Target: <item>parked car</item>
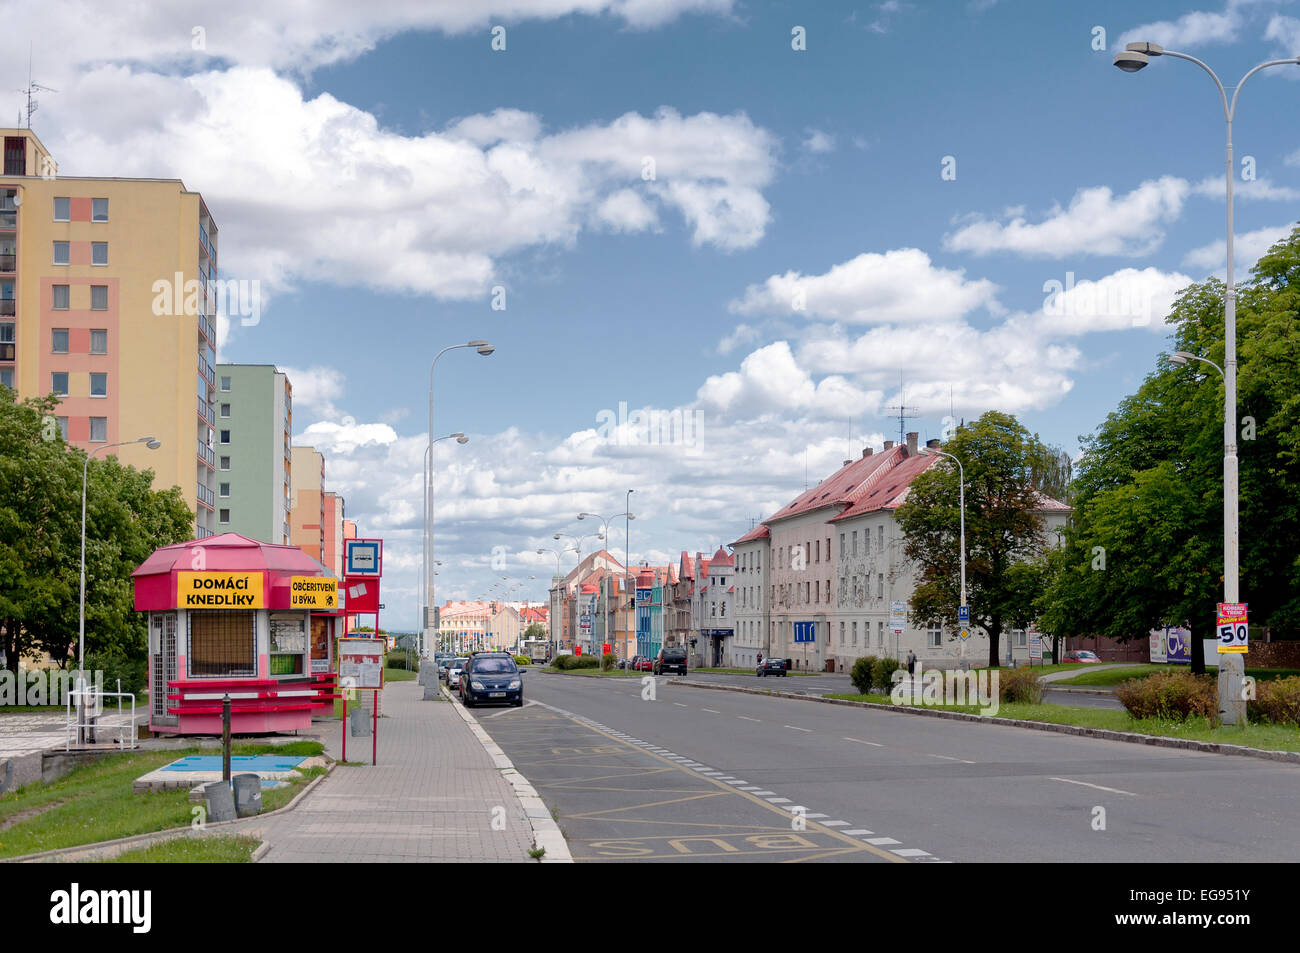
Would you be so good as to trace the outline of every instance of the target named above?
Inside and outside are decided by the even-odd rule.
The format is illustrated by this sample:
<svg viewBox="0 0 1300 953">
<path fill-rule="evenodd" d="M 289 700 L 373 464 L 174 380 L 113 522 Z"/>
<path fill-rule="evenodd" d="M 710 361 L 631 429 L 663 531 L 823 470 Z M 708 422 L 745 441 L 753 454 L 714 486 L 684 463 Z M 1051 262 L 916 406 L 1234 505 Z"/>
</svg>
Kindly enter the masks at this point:
<svg viewBox="0 0 1300 953">
<path fill-rule="evenodd" d="M 470 657 L 456 657 L 449 662 L 445 668 L 444 679 L 450 689 L 458 689 L 459 676 L 465 665 L 470 661 Z"/>
<path fill-rule="evenodd" d="M 1089 664 L 1095 664 L 1103 662 L 1094 652 L 1086 650 L 1078 650 L 1074 651 L 1066 652 L 1063 657 L 1063 661 L 1068 663 L 1071 662 Z"/>
<path fill-rule="evenodd" d="M 767 658 L 758 664 L 757 673 L 757 677 L 764 677 L 770 675 L 786 676 L 788 672 L 785 659 L 771 658 Z"/>
<path fill-rule="evenodd" d="M 653 671 L 653 660 L 646 656 L 636 656 L 633 665 L 634 670 L 639 671 Z"/>
<path fill-rule="evenodd" d="M 522 672 L 512 655 L 505 653 L 484 653 L 475 656 L 460 674 L 460 694 L 467 709 L 479 703 L 496 703 L 511 704 L 519 708 L 523 705 Z"/>
<path fill-rule="evenodd" d="M 687 675 L 687 653 L 685 648 L 670 648 L 662 649 L 654 661 L 653 672 L 657 675 L 662 675 L 670 671 L 683 676 Z"/>
</svg>

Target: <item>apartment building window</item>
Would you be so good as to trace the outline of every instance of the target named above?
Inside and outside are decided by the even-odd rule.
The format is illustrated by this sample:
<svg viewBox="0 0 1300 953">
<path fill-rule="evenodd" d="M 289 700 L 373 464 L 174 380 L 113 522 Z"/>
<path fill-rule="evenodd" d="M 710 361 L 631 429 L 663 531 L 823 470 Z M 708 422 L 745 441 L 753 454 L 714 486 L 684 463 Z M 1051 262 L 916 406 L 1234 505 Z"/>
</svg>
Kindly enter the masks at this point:
<svg viewBox="0 0 1300 953">
<path fill-rule="evenodd" d="M 877 599 L 884 599 L 884 574 L 878 574 L 877 595 Z"/>
<path fill-rule="evenodd" d="M 231 415 L 231 405 L 228 403 L 222 403 L 220 406 L 220 416 L 224 418 L 229 418 Z"/>
<path fill-rule="evenodd" d="M 230 510 L 227 508 L 223 508 L 218 510 L 219 518 L 219 522 L 224 524 L 230 522 Z"/>
<path fill-rule="evenodd" d="M 92 329 L 90 333 L 90 353 L 100 355 L 107 354 L 108 349 L 107 345 L 108 337 L 108 333 L 106 329 Z"/>
<path fill-rule="evenodd" d="M 108 309 L 108 286 L 104 285 L 91 285 L 91 309 L 103 311 Z"/>
<path fill-rule="evenodd" d="M 104 266 L 108 265 L 108 242 L 91 242 L 92 255 L 91 264 L 98 266 Z"/>
<path fill-rule="evenodd" d="M 856 557 L 858 554 L 858 531 L 852 531 L 852 542 L 851 555 Z"/>
<path fill-rule="evenodd" d="M 53 220 L 57 222 L 68 222 L 70 219 L 70 197 L 55 197 L 53 200 Z"/>
<path fill-rule="evenodd" d="M 107 418 L 103 417 L 90 417 L 90 442 L 106 442 L 107 438 Z"/>
<path fill-rule="evenodd" d="M 0 384 L 11 389 L 16 389 L 14 383 L 13 368 L 9 367 L 0 367 Z"/>
<path fill-rule="evenodd" d="M 92 198 L 92 222 L 108 222 L 108 198 Z"/>
<path fill-rule="evenodd" d="M 53 372 L 51 375 L 51 393 L 57 396 L 65 397 L 68 396 L 68 376 L 67 372 Z"/>
<path fill-rule="evenodd" d="M 940 648 L 942 641 L 942 630 L 941 626 L 938 622 L 932 621 L 927 625 L 927 645 L 931 648 Z"/>
<path fill-rule="evenodd" d="M 851 628 L 852 640 L 851 644 L 855 646 L 858 644 L 858 621 L 853 621 Z M 841 627 L 844 625 L 841 622 Z"/>
<path fill-rule="evenodd" d="M 55 241 L 53 244 L 53 264 L 58 265 L 68 265 L 70 261 L 69 243 L 65 241 Z"/>
<path fill-rule="evenodd" d="M 223 471 L 227 471 L 231 469 L 230 463 L 231 459 L 229 456 L 221 456 L 219 459 L 219 469 Z"/>
<path fill-rule="evenodd" d="M 878 551 L 883 555 L 885 548 L 885 527 L 882 523 L 878 528 Z"/>
<path fill-rule="evenodd" d="M 220 430 L 220 444 L 230 444 L 230 430 Z"/>
<path fill-rule="evenodd" d="M 90 373 L 90 396 L 95 397 L 106 397 L 107 385 L 107 373 Z"/>
<path fill-rule="evenodd" d="M 62 437 L 65 442 L 68 440 L 68 418 L 66 417 L 55 417 Z"/>
<path fill-rule="evenodd" d="M 1015 647 L 1023 648 L 1027 646 L 1027 637 L 1026 630 L 1020 629 L 1014 629 L 1012 633 L 1014 640 Z"/>
<path fill-rule="evenodd" d="M 830 561 L 831 547 L 831 540 L 828 536 L 825 541 L 826 542 L 825 551 L 827 561 Z"/>
<path fill-rule="evenodd" d="M 839 644 L 844 646 L 845 642 L 845 624 L 842 620 L 839 624 Z"/>
<path fill-rule="evenodd" d="M 885 644 L 885 626 L 884 621 L 877 621 L 877 634 L 878 636 L 877 643 L 879 647 L 883 648 Z"/>
<path fill-rule="evenodd" d="M 230 488 L 231 484 L 228 482 L 219 483 L 219 496 L 224 497 L 230 497 Z"/>
<path fill-rule="evenodd" d="M 726 603 L 724 599 L 720 604 L 720 617 L 725 618 L 726 616 Z"/>
<path fill-rule="evenodd" d="M 229 392 L 231 389 L 231 377 L 227 376 L 220 377 L 220 390 L 223 392 Z"/>
<path fill-rule="evenodd" d="M 846 554 L 846 538 L 844 533 L 839 533 L 839 555 L 841 559 L 844 559 Z"/>
<path fill-rule="evenodd" d="M 815 562 L 820 562 L 821 558 L 820 539 L 816 541 L 814 550 L 815 556 Z"/>
<path fill-rule="evenodd" d="M 51 353 L 58 354 L 67 354 L 69 346 L 69 331 L 65 328 L 56 328 L 51 331 L 52 342 L 51 345 Z"/>
<path fill-rule="evenodd" d="M 52 310 L 68 310 L 70 306 L 70 285 L 52 285 Z"/>
</svg>

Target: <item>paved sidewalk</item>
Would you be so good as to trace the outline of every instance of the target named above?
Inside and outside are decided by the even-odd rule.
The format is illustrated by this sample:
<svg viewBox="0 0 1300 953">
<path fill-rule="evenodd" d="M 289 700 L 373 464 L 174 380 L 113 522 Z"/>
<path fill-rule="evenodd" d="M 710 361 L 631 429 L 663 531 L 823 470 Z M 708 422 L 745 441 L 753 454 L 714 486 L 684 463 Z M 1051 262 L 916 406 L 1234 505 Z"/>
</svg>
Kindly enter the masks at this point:
<svg viewBox="0 0 1300 953">
<path fill-rule="evenodd" d="M 451 701 L 423 701 L 423 687 L 416 682 L 397 682 L 386 687 L 382 695 L 377 767 L 370 767 L 371 738 L 348 737 L 349 759 L 365 762 L 364 766 L 339 765 L 292 811 L 276 817 L 249 819 L 238 831 L 259 836 L 270 846 L 262 862 L 532 862 L 527 853 L 534 847 L 534 834 L 526 810 L 506 772 L 486 749 Z M 335 722 L 324 739 L 330 754 L 337 758 L 341 730 Z"/>
</svg>

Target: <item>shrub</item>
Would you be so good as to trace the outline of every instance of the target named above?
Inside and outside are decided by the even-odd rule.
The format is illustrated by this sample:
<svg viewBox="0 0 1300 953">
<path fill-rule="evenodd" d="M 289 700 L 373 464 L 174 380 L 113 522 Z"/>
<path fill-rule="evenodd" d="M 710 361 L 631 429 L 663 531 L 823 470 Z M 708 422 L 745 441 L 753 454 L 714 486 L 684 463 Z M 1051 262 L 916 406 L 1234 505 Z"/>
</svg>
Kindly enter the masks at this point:
<svg viewBox="0 0 1300 953">
<path fill-rule="evenodd" d="M 570 669 L 591 668 L 596 668 L 602 663 L 594 656 L 585 655 L 572 657 L 569 666 Z"/>
<path fill-rule="evenodd" d="M 574 657 L 570 655 L 557 655 L 552 661 L 552 667 L 561 670 L 567 670 L 569 663 L 569 661 Z"/>
<path fill-rule="evenodd" d="M 1300 677 L 1287 678 L 1256 682 L 1256 698 L 1248 703 L 1248 715 L 1253 720 L 1300 726 Z"/>
<path fill-rule="evenodd" d="M 121 692 L 140 694 L 144 688 L 147 680 L 147 662 L 146 658 L 132 659 L 118 653 L 87 653 L 85 657 L 85 665 L 88 681 L 93 685 L 95 671 L 103 671 L 103 691 L 108 692 L 118 692 L 117 679 L 121 680 Z"/>
<path fill-rule="evenodd" d="M 870 694 L 873 685 L 874 667 L 877 659 L 874 655 L 857 658 L 851 670 L 851 682 L 860 694 Z"/>
<path fill-rule="evenodd" d="M 1126 681 L 1119 685 L 1116 692 L 1118 699 L 1133 718 L 1167 718 L 1183 721 L 1192 716 L 1203 716 L 1216 726 L 1219 722 L 1216 680 L 1214 676 L 1194 676 L 1186 672 L 1168 672 Z"/>
<path fill-rule="evenodd" d="M 999 687 L 999 698 L 1001 702 L 1033 704 L 1041 704 L 1043 697 L 1043 687 L 1038 675 L 1030 668 L 1019 668 L 1010 670 L 1000 669 L 996 671 Z"/>
<path fill-rule="evenodd" d="M 873 665 L 872 682 L 884 692 L 892 692 L 893 684 L 892 673 L 903 667 L 897 659 L 886 657 L 881 657 L 876 659 Z"/>
<path fill-rule="evenodd" d="M 601 667 L 602 671 L 609 671 L 617 664 L 617 657 L 612 653 L 605 653 L 601 659 Z"/>
<path fill-rule="evenodd" d="M 514 660 L 517 665 L 526 665 L 531 664 L 531 658 L 523 655 L 515 655 Z"/>
</svg>

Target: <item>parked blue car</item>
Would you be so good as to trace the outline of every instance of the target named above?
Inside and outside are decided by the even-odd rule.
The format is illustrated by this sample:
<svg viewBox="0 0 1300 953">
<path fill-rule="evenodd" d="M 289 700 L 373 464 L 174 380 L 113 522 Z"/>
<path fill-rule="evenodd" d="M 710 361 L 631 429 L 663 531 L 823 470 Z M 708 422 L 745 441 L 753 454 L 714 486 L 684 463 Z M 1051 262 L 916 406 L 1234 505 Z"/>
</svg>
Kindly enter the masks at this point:
<svg viewBox="0 0 1300 953">
<path fill-rule="evenodd" d="M 473 656 L 460 675 L 459 689 L 464 705 L 468 708 L 480 703 L 500 703 L 523 707 L 522 681 L 522 673 L 512 656 L 506 653 L 484 653 Z"/>
</svg>

